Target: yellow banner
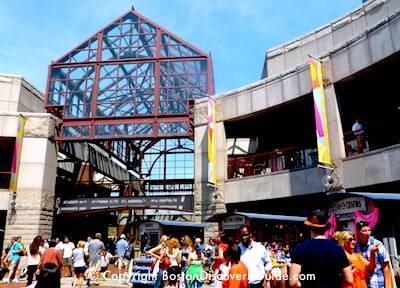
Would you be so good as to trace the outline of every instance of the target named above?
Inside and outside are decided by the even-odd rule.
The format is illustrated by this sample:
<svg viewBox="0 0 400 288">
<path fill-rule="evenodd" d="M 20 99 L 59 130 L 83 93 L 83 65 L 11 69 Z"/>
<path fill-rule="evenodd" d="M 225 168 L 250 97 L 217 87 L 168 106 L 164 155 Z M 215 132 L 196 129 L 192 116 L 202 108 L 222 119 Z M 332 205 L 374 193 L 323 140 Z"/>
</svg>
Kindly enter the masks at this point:
<svg viewBox="0 0 400 288">
<path fill-rule="evenodd" d="M 321 61 L 310 56 L 309 60 L 311 77 L 313 92 L 314 105 L 315 119 L 317 140 L 318 156 L 318 161 L 323 164 L 331 165 L 332 163 L 331 158 L 327 119 L 325 98 L 323 85 L 322 68 Z"/>
<path fill-rule="evenodd" d="M 217 180 L 216 179 L 216 141 L 215 136 L 216 114 L 216 106 L 215 99 L 209 95 L 208 100 L 208 183 L 215 185 L 216 185 Z"/>
<path fill-rule="evenodd" d="M 12 193 L 17 191 L 17 187 L 18 175 L 20 163 L 20 158 L 22 147 L 24 132 L 25 124 L 27 119 L 22 115 L 20 113 L 19 118 L 18 127 L 16 136 L 15 145 L 12 164 L 11 175 L 9 189 Z"/>
</svg>

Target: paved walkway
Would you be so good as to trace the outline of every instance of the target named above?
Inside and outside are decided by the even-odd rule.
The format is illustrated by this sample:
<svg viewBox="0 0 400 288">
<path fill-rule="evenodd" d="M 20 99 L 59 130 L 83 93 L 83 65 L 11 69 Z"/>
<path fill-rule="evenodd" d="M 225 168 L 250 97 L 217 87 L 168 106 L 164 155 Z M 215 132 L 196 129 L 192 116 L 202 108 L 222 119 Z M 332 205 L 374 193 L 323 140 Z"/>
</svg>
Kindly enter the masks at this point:
<svg viewBox="0 0 400 288">
<path fill-rule="evenodd" d="M 121 282 L 110 280 L 103 282 L 101 280 L 100 285 L 96 286 L 97 285 L 91 285 L 90 287 L 112 288 L 126 288 L 129 286 L 127 285 L 121 284 Z M 3 288 L 15 288 L 26 287 L 26 281 L 21 281 L 21 283 L 1 283 L 0 281 L 0 287 Z M 61 288 L 71 288 L 71 286 L 73 279 L 72 277 L 64 277 L 62 278 L 61 279 Z M 82 287 L 87 287 L 86 284 Z"/>
</svg>

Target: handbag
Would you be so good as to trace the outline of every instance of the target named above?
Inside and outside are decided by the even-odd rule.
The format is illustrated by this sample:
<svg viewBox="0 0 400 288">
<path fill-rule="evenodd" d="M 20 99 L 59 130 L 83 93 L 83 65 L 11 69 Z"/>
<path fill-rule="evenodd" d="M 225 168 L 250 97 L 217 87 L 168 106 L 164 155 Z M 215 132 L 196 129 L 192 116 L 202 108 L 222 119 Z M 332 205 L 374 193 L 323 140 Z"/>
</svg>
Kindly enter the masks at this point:
<svg viewBox="0 0 400 288">
<path fill-rule="evenodd" d="M 165 255 L 161 258 L 160 263 L 160 269 L 165 270 L 171 266 L 171 261 L 168 255 Z"/>
</svg>

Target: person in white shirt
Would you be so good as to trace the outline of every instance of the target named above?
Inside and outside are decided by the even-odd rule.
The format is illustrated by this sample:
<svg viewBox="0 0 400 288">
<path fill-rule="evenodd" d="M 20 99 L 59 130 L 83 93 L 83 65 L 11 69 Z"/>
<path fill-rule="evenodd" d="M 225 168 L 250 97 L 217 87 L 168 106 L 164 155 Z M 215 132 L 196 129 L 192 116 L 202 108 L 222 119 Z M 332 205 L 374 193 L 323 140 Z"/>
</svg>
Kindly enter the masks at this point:
<svg viewBox="0 0 400 288">
<path fill-rule="evenodd" d="M 77 248 L 74 249 L 72 254 L 73 258 L 73 264 L 74 268 L 75 276 L 72 286 L 73 287 L 77 287 L 82 288 L 82 287 L 84 280 L 84 274 L 86 270 L 86 264 L 84 258 L 84 254 L 85 256 L 84 250 L 85 242 L 81 240 L 77 244 Z"/>
<path fill-rule="evenodd" d="M 43 254 L 45 250 L 42 246 L 44 241 L 43 240 L 41 236 L 36 236 L 33 240 L 31 244 L 29 246 L 27 250 L 27 269 L 28 279 L 27 286 L 31 285 L 40 260 L 41 255 Z"/>
<path fill-rule="evenodd" d="M 269 288 L 270 286 L 269 278 L 270 272 L 272 268 L 272 263 L 268 252 L 266 248 L 261 244 L 253 240 L 251 232 L 250 227 L 246 225 L 242 225 L 239 230 L 240 235 L 242 239 L 239 245 L 241 252 L 241 256 L 240 260 L 247 266 L 248 270 L 248 278 L 249 288 Z"/>
<path fill-rule="evenodd" d="M 65 237 L 64 240 L 63 247 L 62 245 L 63 255 L 63 260 L 64 264 L 63 268 L 64 272 L 64 276 L 68 277 L 72 277 L 73 273 L 72 272 L 72 262 L 73 250 L 75 247 L 75 245 L 71 242 L 69 241 L 68 237 Z"/>
<path fill-rule="evenodd" d="M 364 128 L 361 123 L 360 125 L 359 119 L 356 119 L 355 122 L 352 127 L 352 131 L 354 135 L 356 140 L 356 144 L 357 154 L 360 154 L 364 152 L 364 138 L 363 140 L 364 134 Z"/>
<path fill-rule="evenodd" d="M 89 245 L 92 240 L 92 239 L 89 235 L 87 238 L 87 241 L 85 242 L 84 249 L 85 254 L 88 254 L 88 249 Z"/>
<path fill-rule="evenodd" d="M 64 243 L 60 241 L 60 240 L 59 238 L 55 238 L 55 240 L 56 244 L 55 249 L 62 251 L 63 249 L 63 245 Z"/>
</svg>

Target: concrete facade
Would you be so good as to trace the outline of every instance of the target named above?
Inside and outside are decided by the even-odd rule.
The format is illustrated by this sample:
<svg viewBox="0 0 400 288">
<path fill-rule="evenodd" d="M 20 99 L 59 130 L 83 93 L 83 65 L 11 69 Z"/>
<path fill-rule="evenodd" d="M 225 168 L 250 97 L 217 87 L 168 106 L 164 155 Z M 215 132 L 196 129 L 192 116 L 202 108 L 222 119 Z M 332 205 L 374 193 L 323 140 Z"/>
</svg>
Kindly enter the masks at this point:
<svg viewBox="0 0 400 288">
<path fill-rule="evenodd" d="M 4 242 L 8 243 L 12 236 L 21 235 L 24 243 L 28 245 L 37 234 L 48 239 L 51 235 L 53 221 L 55 186 L 57 167 L 57 153 L 56 144 L 50 140 L 54 137 L 55 117 L 43 112 L 43 95 L 20 76 L 0 75 L 0 137 L 16 137 L 18 126 L 18 115 L 22 115 L 27 118 L 22 146 L 14 212 L 10 206 L 12 198 L 9 191 L 4 189 L 0 190 L 1 210 L 8 210 Z"/>
<path fill-rule="evenodd" d="M 267 51 L 263 77 L 267 78 L 234 90 L 216 95 L 218 113 L 217 120 L 221 127 L 225 121 L 240 118 L 275 107 L 308 94 L 312 93 L 308 57 L 311 54 L 322 59 L 323 65 L 328 124 L 332 157 L 335 168 L 333 173 L 335 180 L 334 186 L 340 189 L 400 180 L 400 165 L 398 147 L 389 148 L 346 159 L 341 120 L 334 84 L 370 66 L 400 50 L 400 0 L 377 0 L 364 3 L 359 8 L 324 26 L 285 44 Z M 218 189 L 223 195 L 226 204 L 271 199 L 310 194 L 325 191 L 321 180 L 325 171 L 319 168 L 304 169 L 297 171 L 282 171 L 269 174 L 228 180 L 226 176 L 227 162 L 227 154 L 222 152 L 226 146 L 226 138 L 222 128 L 216 134 L 220 152 L 217 157 L 218 169 Z M 212 191 L 205 187 L 206 179 L 207 146 L 204 142 L 207 138 L 207 99 L 196 100 L 195 111 L 196 158 L 195 171 L 200 171 L 204 177 L 196 176 L 197 194 L 197 206 L 202 201 L 203 208 L 196 207 L 197 214 L 204 209 Z M 217 212 L 224 211 L 223 206 Z"/>
</svg>

